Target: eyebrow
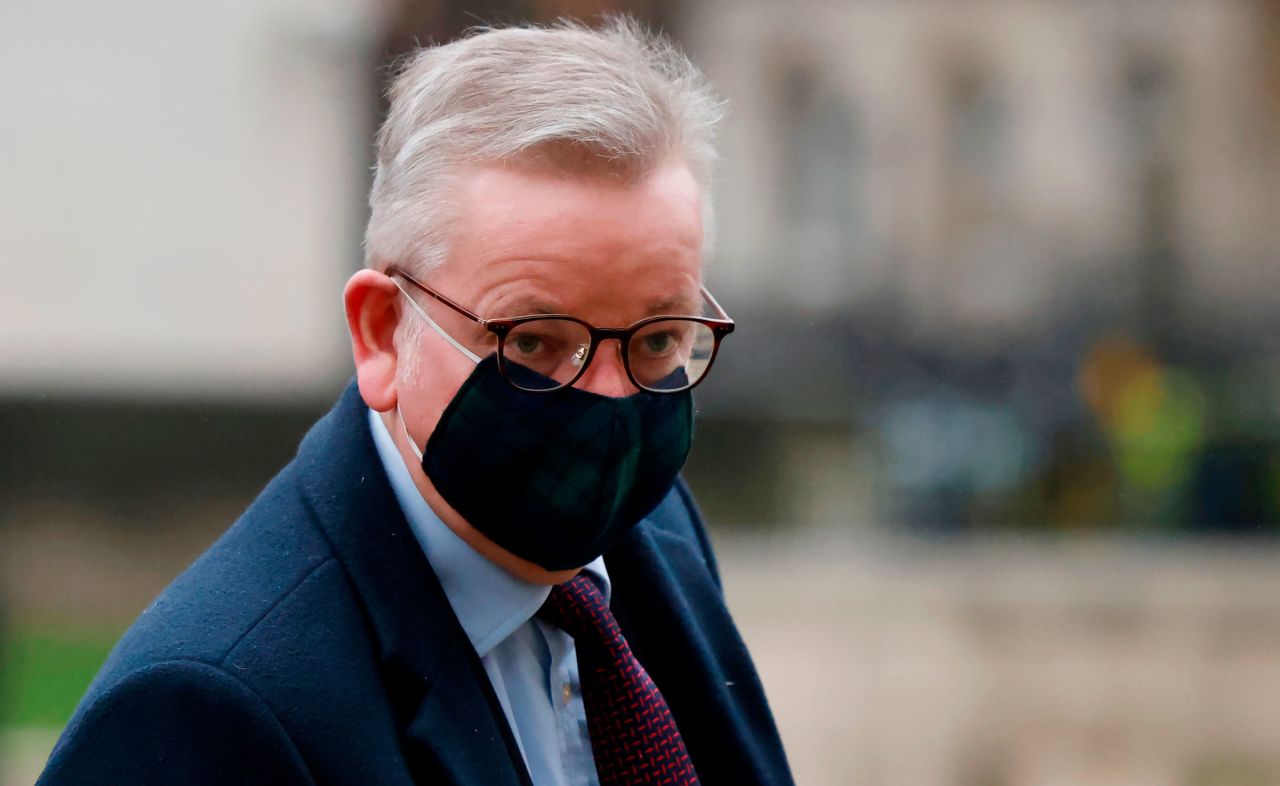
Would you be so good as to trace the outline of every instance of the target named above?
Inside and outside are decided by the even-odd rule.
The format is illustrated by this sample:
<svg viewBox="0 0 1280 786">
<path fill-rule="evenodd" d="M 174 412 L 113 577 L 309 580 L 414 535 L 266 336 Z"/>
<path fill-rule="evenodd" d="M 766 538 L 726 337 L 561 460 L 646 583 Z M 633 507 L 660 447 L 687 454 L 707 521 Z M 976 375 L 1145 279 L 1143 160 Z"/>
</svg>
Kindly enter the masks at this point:
<svg viewBox="0 0 1280 786">
<path fill-rule="evenodd" d="M 501 317 L 505 318 L 517 316 L 565 314 L 565 310 L 551 305 L 545 301 L 530 299 L 519 299 L 504 307 Z M 650 315 L 677 314 L 692 314 L 696 309 L 695 304 L 698 298 L 686 296 L 675 296 L 652 302 L 648 307 L 646 313 Z"/>
<path fill-rule="evenodd" d="M 510 305 L 503 309 L 511 313 L 501 315 L 503 316 L 515 316 L 561 314 L 563 311 L 550 305 L 543 301 L 535 300 L 524 299 L 515 301 Z"/>
<path fill-rule="evenodd" d="M 692 304 L 696 302 L 696 298 L 692 298 L 684 296 L 677 296 L 654 302 L 649 308 L 649 314 L 654 315 L 673 313 L 679 313 L 673 310 L 678 307 L 682 308 L 686 313 L 692 313 L 696 307 Z"/>
</svg>

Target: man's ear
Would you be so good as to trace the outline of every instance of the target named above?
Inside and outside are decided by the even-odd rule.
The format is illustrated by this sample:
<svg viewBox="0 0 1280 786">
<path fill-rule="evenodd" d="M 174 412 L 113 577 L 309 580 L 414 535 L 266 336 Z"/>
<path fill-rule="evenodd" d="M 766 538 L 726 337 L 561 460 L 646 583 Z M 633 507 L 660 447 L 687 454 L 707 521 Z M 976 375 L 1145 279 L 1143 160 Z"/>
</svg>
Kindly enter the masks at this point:
<svg viewBox="0 0 1280 786">
<path fill-rule="evenodd" d="M 396 383 L 397 353 L 393 338 L 401 313 L 398 300 L 401 291 L 388 276 L 370 269 L 362 269 L 354 274 L 347 283 L 344 292 L 344 302 L 360 393 L 366 404 L 375 411 L 383 412 L 393 409 L 398 401 Z"/>
</svg>

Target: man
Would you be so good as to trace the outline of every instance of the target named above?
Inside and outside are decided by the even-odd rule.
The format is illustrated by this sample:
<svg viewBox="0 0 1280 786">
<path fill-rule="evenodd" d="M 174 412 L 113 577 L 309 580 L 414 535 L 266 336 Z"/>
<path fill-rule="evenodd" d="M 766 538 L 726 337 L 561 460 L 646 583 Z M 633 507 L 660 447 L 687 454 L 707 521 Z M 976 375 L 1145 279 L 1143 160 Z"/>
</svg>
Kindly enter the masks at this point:
<svg viewBox="0 0 1280 786">
<path fill-rule="evenodd" d="M 718 106 L 694 68 L 670 47 L 622 21 L 599 31 L 572 26 L 491 30 L 418 54 L 394 81 L 390 114 L 380 133 L 365 268 L 350 278 L 344 295 L 357 379 L 241 519 L 145 611 L 107 661 L 49 759 L 41 784 L 440 784 L 790 783 L 787 764 L 755 671 L 725 608 L 712 552 L 688 491 L 677 476 L 688 450 L 693 415 L 689 389 L 703 379 L 732 323 L 701 284 L 704 212 Z"/>
</svg>

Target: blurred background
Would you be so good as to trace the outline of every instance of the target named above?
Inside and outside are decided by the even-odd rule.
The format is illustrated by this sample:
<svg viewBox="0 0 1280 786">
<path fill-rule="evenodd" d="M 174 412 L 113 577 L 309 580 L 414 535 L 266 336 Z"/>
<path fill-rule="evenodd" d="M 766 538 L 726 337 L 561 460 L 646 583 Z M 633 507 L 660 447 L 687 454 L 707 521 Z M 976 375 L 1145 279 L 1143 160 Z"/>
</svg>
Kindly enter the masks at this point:
<svg viewBox="0 0 1280 786">
<path fill-rule="evenodd" d="M 490 0 L 230 0 L 206 4 L 72 2 L 14 5 L 0 25 L 0 763 L 0 786 L 30 785 L 97 666 L 132 618 L 237 516 L 336 397 L 352 370 L 339 298 L 343 281 L 359 265 L 373 133 L 380 121 L 388 60 L 419 42 L 446 41 L 471 25 L 628 11 L 678 40 L 728 99 L 710 286 L 740 324 L 700 394 L 698 431 L 688 472 L 720 548 L 729 602 L 754 653 L 800 783 L 881 786 L 1254 786 L 1280 784 L 1280 168 L 1280 3 L 1275 0 L 790 0 Z"/>
</svg>

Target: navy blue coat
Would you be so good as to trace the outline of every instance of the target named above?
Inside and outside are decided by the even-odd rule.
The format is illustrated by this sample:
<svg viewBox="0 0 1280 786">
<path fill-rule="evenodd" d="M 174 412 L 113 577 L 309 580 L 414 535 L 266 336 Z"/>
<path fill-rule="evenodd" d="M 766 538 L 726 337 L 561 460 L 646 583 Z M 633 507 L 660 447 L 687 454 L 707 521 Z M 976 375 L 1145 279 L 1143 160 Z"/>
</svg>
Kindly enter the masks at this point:
<svg viewBox="0 0 1280 786">
<path fill-rule="evenodd" d="M 332 411 L 310 430 L 296 455 L 237 522 L 142 614 L 109 656 L 53 751 L 39 785 L 120 784 L 475 784 L 491 786 L 531 783 L 487 676 L 395 500 L 369 433 L 365 406 L 353 383 Z M 668 701 L 704 784 L 790 784 L 787 763 L 756 672 L 724 603 L 713 554 L 688 490 L 682 483 L 606 556 L 616 616 L 633 649 Z"/>
</svg>

